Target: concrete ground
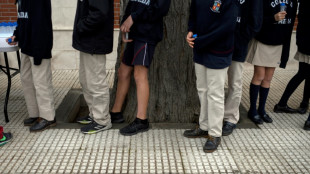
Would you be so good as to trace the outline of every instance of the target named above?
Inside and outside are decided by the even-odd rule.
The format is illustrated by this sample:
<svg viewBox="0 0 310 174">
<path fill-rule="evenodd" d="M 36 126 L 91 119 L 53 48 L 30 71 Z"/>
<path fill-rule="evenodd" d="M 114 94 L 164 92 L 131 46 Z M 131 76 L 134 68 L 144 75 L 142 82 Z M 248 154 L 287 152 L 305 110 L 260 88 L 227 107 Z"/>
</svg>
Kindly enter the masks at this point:
<svg viewBox="0 0 310 174">
<path fill-rule="evenodd" d="M 119 136 L 118 130 L 114 129 L 93 135 L 84 135 L 77 129 L 53 129 L 38 133 L 29 133 L 28 127 L 24 127 L 22 122 L 27 116 L 27 112 L 20 82 L 19 75 L 13 78 L 9 107 L 10 123 L 5 123 L 4 119 L 3 108 L 6 86 L 6 76 L 0 71 L 0 125 L 3 125 L 5 130 L 13 133 L 14 139 L 8 144 L 0 148 L 0 174 L 13 173 L 51 173 L 55 174 L 62 173 L 178 173 L 310 173 L 310 133 L 301 129 L 308 115 L 290 114 L 277 114 L 273 112 L 273 106 L 277 103 L 290 79 L 296 72 L 297 66 L 295 62 L 286 70 L 276 70 L 266 108 L 269 114 L 275 121 L 271 124 L 264 124 L 258 129 L 236 129 L 232 135 L 223 138 L 219 149 L 211 154 L 204 153 L 202 149 L 206 139 L 187 139 L 182 136 L 184 129 L 153 129 L 147 132 L 130 137 Z M 54 95 L 57 107 L 71 88 L 80 88 L 78 80 L 78 70 L 58 70 L 53 72 Z M 242 105 L 249 109 L 249 86 L 253 73 L 253 68 L 247 65 L 244 75 L 244 87 Z M 290 99 L 289 104 L 292 108 L 297 108 L 302 98 L 303 88 L 303 83 Z"/>
</svg>

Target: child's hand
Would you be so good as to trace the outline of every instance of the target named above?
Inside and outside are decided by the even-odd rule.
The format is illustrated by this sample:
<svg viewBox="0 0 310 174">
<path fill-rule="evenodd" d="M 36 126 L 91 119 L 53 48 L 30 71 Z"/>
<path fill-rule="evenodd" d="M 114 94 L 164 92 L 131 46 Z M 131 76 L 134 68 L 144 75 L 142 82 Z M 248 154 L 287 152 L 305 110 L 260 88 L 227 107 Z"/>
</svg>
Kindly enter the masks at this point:
<svg viewBox="0 0 310 174">
<path fill-rule="evenodd" d="M 194 48 L 194 42 L 195 38 L 193 38 L 193 32 L 189 32 L 187 35 L 186 39 L 188 43 L 191 48 Z"/>
<path fill-rule="evenodd" d="M 122 34 L 122 38 L 123 42 L 128 43 L 128 42 L 132 42 L 134 40 L 131 39 L 127 40 L 125 35 L 127 34 L 123 32 Z"/>
<path fill-rule="evenodd" d="M 130 29 L 133 24 L 133 20 L 131 16 L 131 14 L 125 21 L 122 25 L 121 28 L 120 28 L 123 33 L 127 33 L 130 32 Z"/>
<path fill-rule="evenodd" d="M 283 21 L 281 20 L 285 19 L 286 13 L 287 15 L 286 11 L 281 11 L 283 12 L 280 12 L 274 15 L 275 20 L 278 21 Z"/>
<path fill-rule="evenodd" d="M 11 36 L 11 37 L 6 39 L 6 41 L 9 45 L 13 45 L 12 46 L 17 44 L 17 42 L 15 42 L 15 38 L 17 38 L 15 36 Z M 12 41 L 12 42 L 9 43 L 9 39 L 13 40 Z"/>
</svg>

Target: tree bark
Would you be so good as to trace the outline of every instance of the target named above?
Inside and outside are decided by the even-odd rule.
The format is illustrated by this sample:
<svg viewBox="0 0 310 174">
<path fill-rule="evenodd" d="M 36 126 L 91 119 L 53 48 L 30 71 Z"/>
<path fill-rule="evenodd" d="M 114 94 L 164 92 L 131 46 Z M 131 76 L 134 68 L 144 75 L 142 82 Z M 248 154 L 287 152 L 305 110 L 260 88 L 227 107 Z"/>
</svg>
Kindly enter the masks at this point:
<svg viewBox="0 0 310 174">
<path fill-rule="evenodd" d="M 152 64 L 149 70 L 150 98 L 148 108 L 148 117 L 150 122 L 189 123 L 196 122 L 199 116 L 200 105 L 196 87 L 196 79 L 194 65 L 192 55 L 192 49 L 187 44 L 185 38 L 187 34 L 187 25 L 189 14 L 190 0 L 172 0 L 169 13 L 164 19 L 164 39 L 157 45 Z M 128 95 L 123 107 L 123 114 L 127 121 L 131 121 L 135 119 L 137 110 L 136 87 L 133 77 L 132 79 Z M 118 76 L 117 78 L 117 73 L 120 63 L 120 58 L 119 58 L 125 47 L 123 45 L 122 47 L 121 34 L 120 32 L 119 38 L 117 62 L 115 68 L 115 75 L 114 86 L 111 93 L 111 107 L 113 106 L 115 98 Z M 121 17 L 124 12 L 128 0 L 121 0 Z"/>
</svg>

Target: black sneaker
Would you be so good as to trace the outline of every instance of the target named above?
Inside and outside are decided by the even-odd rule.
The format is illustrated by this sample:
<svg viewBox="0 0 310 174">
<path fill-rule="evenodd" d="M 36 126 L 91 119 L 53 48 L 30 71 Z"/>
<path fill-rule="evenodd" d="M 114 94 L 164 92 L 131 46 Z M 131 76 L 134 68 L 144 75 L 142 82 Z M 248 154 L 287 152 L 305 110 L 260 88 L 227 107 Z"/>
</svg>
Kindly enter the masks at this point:
<svg viewBox="0 0 310 174">
<path fill-rule="evenodd" d="M 32 118 L 28 118 L 24 120 L 24 126 L 32 126 L 33 124 L 37 122 L 39 117 L 36 117 Z"/>
<path fill-rule="evenodd" d="M 52 120 L 54 121 L 49 121 L 45 119 L 41 118 L 39 118 L 39 119 L 34 125 L 30 127 L 30 132 L 38 132 L 43 131 L 51 127 L 57 126 L 56 125 L 56 119 Z"/>
<path fill-rule="evenodd" d="M 203 148 L 204 152 L 207 153 L 211 153 L 215 151 L 220 144 L 221 140 L 221 137 L 214 137 L 209 135 L 208 139 Z"/>
<path fill-rule="evenodd" d="M 224 121 L 223 127 L 222 130 L 222 134 L 223 136 L 227 136 L 231 134 L 232 134 L 233 130 L 236 128 L 236 124 L 230 123 L 232 122 Z"/>
<path fill-rule="evenodd" d="M 85 134 L 94 134 L 99 132 L 102 131 L 110 129 L 112 126 L 112 124 L 110 123 L 107 125 L 101 125 L 97 123 L 94 121 L 90 124 L 88 124 L 88 125 L 81 128 L 81 132 Z"/>
<path fill-rule="evenodd" d="M 131 136 L 136 134 L 140 132 L 145 132 L 149 130 L 149 124 L 148 120 L 142 120 L 138 118 L 137 117 L 134 121 L 127 126 L 121 129 L 120 130 L 120 134 L 121 134 L 125 136 Z"/>
<path fill-rule="evenodd" d="M 110 112 L 111 118 L 111 122 L 114 123 L 123 123 L 125 121 L 121 112 L 117 112 L 117 113 Z"/>
<path fill-rule="evenodd" d="M 193 129 L 184 131 L 183 136 L 189 138 L 208 138 L 208 131 L 205 131 L 199 128 L 201 127 L 197 126 L 195 127 L 197 128 Z"/>
<path fill-rule="evenodd" d="M 0 138 L 0 146 L 2 146 L 7 143 L 12 139 L 12 135 L 9 131 L 8 133 L 3 133 L 3 136 L 1 140 Z"/>
<path fill-rule="evenodd" d="M 81 124 L 85 125 L 89 124 L 93 122 L 93 120 L 88 114 L 88 116 L 77 118 L 76 122 Z"/>
</svg>

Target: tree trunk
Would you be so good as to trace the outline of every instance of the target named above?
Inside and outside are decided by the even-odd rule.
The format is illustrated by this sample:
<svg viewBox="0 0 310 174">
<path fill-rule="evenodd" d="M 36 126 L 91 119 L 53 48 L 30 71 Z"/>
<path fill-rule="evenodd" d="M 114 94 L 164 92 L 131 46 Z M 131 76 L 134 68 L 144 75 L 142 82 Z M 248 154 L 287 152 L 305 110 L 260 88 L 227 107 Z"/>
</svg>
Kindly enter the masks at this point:
<svg viewBox="0 0 310 174">
<path fill-rule="evenodd" d="M 197 121 L 199 114 L 199 99 L 197 94 L 195 73 L 192 55 L 192 49 L 187 44 L 185 38 L 187 34 L 187 23 L 189 14 L 190 0 L 172 0 L 169 13 L 164 19 L 164 39 L 157 45 L 152 64 L 149 70 L 150 98 L 148 108 L 148 117 L 150 122 L 190 123 Z M 133 77 L 132 79 L 128 95 L 123 107 L 123 114 L 127 121 L 131 121 L 135 118 L 137 110 L 136 87 Z M 120 35 L 119 38 L 118 53 L 118 57 L 115 69 L 115 77 L 114 86 L 111 93 L 111 106 L 113 105 L 115 98 L 117 83 L 117 73 L 120 63 L 119 57 L 123 51 L 122 43 Z M 124 13 L 127 1 L 129 0 L 121 0 L 121 15 Z"/>
</svg>

